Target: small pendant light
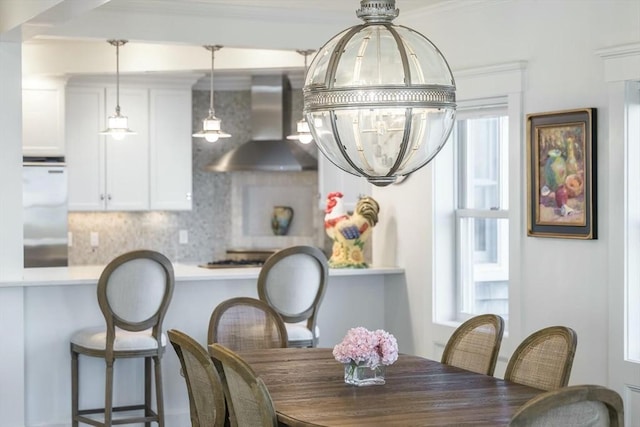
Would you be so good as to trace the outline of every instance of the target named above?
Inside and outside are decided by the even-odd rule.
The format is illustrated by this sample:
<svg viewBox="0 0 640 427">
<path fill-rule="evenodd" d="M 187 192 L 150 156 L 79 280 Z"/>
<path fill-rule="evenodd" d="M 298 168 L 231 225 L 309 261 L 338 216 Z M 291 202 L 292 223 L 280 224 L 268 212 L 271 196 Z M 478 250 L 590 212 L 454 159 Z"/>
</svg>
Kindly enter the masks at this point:
<svg viewBox="0 0 640 427">
<path fill-rule="evenodd" d="M 128 128 L 128 117 L 120 115 L 119 92 L 119 48 L 128 42 L 127 40 L 108 40 L 107 42 L 116 48 L 116 104 L 115 115 L 109 116 L 107 120 L 107 129 L 99 133 L 101 135 L 108 135 L 112 136 L 114 140 L 122 140 L 127 135 L 135 135 L 136 133 Z"/>
<path fill-rule="evenodd" d="M 210 105 L 208 115 L 203 121 L 203 129 L 199 132 L 192 135 L 193 137 L 204 138 L 209 142 L 216 142 L 220 138 L 228 138 L 232 135 L 221 131 L 221 120 L 215 117 L 214 104 L 214 87 L 213 83 L 214 79 L 214 60 L 215 52 L 223 47 L 219 45 L 205 45 L 203 47 L 211 52 L 211 68 L 210 91 Z"/>
<path fill-rule="evenodd" d="M 292 140 L 296 140 L 303 144 L 308 144 L 313 141 L 313 137 L 311 134 L 309 126 L 305 118 L 304 117 L 296 123 L 296 130 L 297 134 L 287 136 L 287 139 Z M 304 74 L 306 78 L 307 66 L 307 57 L 311 54 L 315 52 L 315 50 L 297 50 L 296 52 L 304 56 Z"/>
</svg>

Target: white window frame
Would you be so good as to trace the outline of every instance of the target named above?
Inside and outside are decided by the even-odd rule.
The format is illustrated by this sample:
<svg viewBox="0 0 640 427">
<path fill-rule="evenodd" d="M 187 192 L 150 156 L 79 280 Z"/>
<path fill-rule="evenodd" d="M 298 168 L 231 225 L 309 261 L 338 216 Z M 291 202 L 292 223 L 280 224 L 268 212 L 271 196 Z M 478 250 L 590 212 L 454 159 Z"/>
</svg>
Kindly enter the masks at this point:
<svg viewBox="0 0 640 427">
<path fill-rule="evenodd" d="M 622 208 L 608 208 L 601 219 L 606 228 L 607 249 L 609 315 L 608 330 L 608 386 L 616 390 L 623 398 L 625 409 L 625 421 L 629 424 L 638 419 L 640 412 L 640 323 L 640 225 L 640 172 L 637 167 L 640 160 L 640 148 L 638 144 L 640 131 L 640 43 L 603 49 L 596 52 L 603 60 L 604 76 L 608 91 L 608 105 L 600 119 L 604 117 L 606 145 L 599 149 L 606 153 L 607 171 L 604 181 L 608 205 Z"/>
<path fill-rule="evenodd" d="M 519 242 L 523 233 L 523 220 L 525 201 L 522 184 L 524 165 L 522 150 L 524 137 L 522 100 L 526 65 L 525 61 L 510 63 L 454 72 L 457 89 L 457 100 L 462 105 L 490 106 L 497 104 L 506 104 L 509 127 L 509 170 L 507 175 L 509 180 L 509 209 L 507 214 L 509 221 L 509 313 L 519 313 L 521 303 L 520 270 L 521 246 Z M 455 193 L 451 183 L 455 181 L 452 169 L 453 144 L 448 143 L 434 161 L 435 184 L 433 191 L 433 302 L 434 342 L 445 342 L 452 331 L 456 327 L 465 319 L 457 313 L 455 274 L 456 268 L 455 245 L 455 218 L 452 214 L 456 203 L 448 193 Z M 521 328 L 519 316 L 511 316 L 506 323 L 505 338 L 510 332 L 518 334 Z"/>
<path fill-rule="evenodd" d="M 501 185 L 498 204 L 490 209 L 476 209 L 455 207 L 456 257 L 456 269 L 455 274 L 457 301 L 456 320 L 464 320 L 473 316 L 472 308 L 476 297 L 473 283 L 484 281 L 509 281 L 508 195 L 508 131 L 498 136 L 504 143 L 499 148 L 499 158 L 503 160 L 499 163 L 498 181 L 506 181 L 507 185 Z M 464 220 L 469 218 L 476 219 L 504 219 L 508 221 L 498 221 L 497 262 L 473 263 L 476 251 L 465 248 L 466 242 L 473 240 L 468 236 L 475 231 L 464 224 Z M 507 97 L 471 101 L 458 103 L 457 122 L 463 120 L 487 117 L 508 117 Z M 457 129 L 453 134 L 451 143 L 455 143 L 452 163 L 457 181 L 455 193 L 460 198 L 467 198 L 466 203 L 459 199 L 456 205 L 468 205 L 468 198 L 473 195 L 473 191 L 464 192 L 462 188 L 468 187 L 462 183 L 466 177 L 463 170 L 457 169 L 463 164 L 470 162 L 476 155 L 471 149 L 467 149 L 465 153 L 459 153 Z M 506 244 L 502 244 L 501 235 L 506 237 Z"/>
</svg>

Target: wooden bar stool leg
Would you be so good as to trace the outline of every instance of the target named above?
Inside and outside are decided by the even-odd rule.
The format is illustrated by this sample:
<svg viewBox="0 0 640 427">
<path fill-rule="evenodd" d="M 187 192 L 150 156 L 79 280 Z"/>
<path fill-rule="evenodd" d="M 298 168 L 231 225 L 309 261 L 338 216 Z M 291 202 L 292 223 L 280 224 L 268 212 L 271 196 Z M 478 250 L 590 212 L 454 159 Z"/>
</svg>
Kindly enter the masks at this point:
<svg viewBox="0 0 640 427">
<path fill-rule="evenodd" d="M 144 410 L 145 416 L 150 416 L 152 411 L 151 410 L 151 374 L 152 376 L 151 367 L 151 361 L 150 357 L 144 357 L 144 398 L 145 406 Z M 151 422 L 146 422 L 144 427 L 151 427 Z"/>
<path fill-rule="evenodd" d="M 105 392 L 105 402 L 104 423 L 105 427 L 112 427 L 112 419 L 113 397 L 113 369 L 114 361 L 112 360 L 106 362 Z"/>
<path fill-rule="evenodd" d="M 78 384 L 79 356 L 77 352 L 71 351 L 71 383 L 72 417 L 72 427 L 78 427 L 78 422 L 76 418 L 78 414 L 79 397 L 78 388 Z"/>
<path fill-rule="evenodd" d="M 161 360 L 159 356 L 154 356 L 155 372 L 155 381 L 156 391 L 157 405 L 158 423 L 159 427 L 164 427 L 164 412 L 163 393 L 163 389 L 161 367 Z"/>
</svg>

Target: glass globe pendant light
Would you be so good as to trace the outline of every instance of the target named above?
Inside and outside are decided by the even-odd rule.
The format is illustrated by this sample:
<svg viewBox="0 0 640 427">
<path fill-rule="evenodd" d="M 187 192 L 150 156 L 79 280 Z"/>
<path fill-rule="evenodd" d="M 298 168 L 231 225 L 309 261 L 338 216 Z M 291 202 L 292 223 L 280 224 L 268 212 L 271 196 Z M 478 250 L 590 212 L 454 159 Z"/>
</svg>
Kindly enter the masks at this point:
<svg viewBox="0 0 640 427">
<path fill-rule="evenodd" d="M 363 178 L 378 186 L 388 185 L 426 165 L 441 149 L 450 135 L 455 119 L 455 81 L 445 58 L 434 44 L 421 34 L 407 27 L 394 25 L 392 21 L 399 13 L 394 0 L 361 0 L 356 15 L 365 22 L 345 30 L 326 43 L 316 54 L 305 77 L 304 96 L 304 114 L 316 144 L 321 152 L 340 169 Z"/>
<path fill-rule="evenodd" d="M 303 144 L 308 144 L 313 141 L 313 137 L 311 134 L 309 126 L 306 121 L 304 117 L 296 123 L 296 134 L 287 136 L 287 139 L 292 140 L 296 140 Z M 305 76 L 307 71 L 307 57 L 311 54 L 315 52 L 315 50 L 297 50 L 296 52 L 304 56 L 304 70 Z"/>
<path fill-rule="evenodd" d="M 127 135 L 135 135 L 136 133 L 128 128 L 128 116 L 122 116 L 119 101 L 119 48 L 128 42 L 127 40 L 107 40 L 108 43 L 116 47 L 116 102 L 115 115 L 109 116 L 107 120 L 107 129 L 99 133 L 101 135 L 108 135 L 112 136 L 114 140 L 122 140 Z"/>
<path fill-rule="evenodd" d="M 211 52 L 211 67 L 210 90 L 210 105 L 208 115 L 203 121 L 203 127 L 201 131 L 192 135 L 194 137 L 204 138 L 209 142 L 216 142 L 220 138 L 229 138 L 231 135 L 222 131 L 221 128 L 221 120 L 215 116 L 214 105 L 214 89 L 213 85 L 214 77 L 214 60 L 216 51 L 223 47 L 219 45 L 205 45 L 203 47 Z"/>
</svg>

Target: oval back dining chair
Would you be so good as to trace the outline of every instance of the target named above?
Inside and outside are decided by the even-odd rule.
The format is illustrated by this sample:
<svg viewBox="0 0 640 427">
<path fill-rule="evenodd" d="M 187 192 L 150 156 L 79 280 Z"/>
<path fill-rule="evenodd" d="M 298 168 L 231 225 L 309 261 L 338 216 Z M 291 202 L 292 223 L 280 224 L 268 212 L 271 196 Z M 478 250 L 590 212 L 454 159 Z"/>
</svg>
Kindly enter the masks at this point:
<svg viewBox="0 0 640 427">
<path fill-rule="evenodd" d="M 224 390 L 220 377 L 207 350 L 190 336 L 178 330 L 172 329 L 167 331 L 169 339 L 179 359 L 186 384 L 190 403 L 192 427 L 221 427 L 225 425 L 226 408 Z"/>
<path fill-rule="evenodd" d="M 218 370 L 223 372 L 223 386 L 225 387 L 228 399 L 227 403 L 233 407 L 234 418 L 231 425 L 258 427 L 277 427 L 278 423 L 275 409 L 268 390 L 261 378 L 257 377 L 252 368 L 237 354 L 223 345 L 214 343 L 209 345 L 208 351 L 215 363 L 220 365 Z"/>
<path fill-rule="evenodd" d="M 576 385 L 549 391 L 533 398 L 522 406 L 513 416 L 510 422 L 509 427 L 540 427 L 551 426 L 574 427 L 624 427 L 624 420 L 623 401 L 619 394 L 613 390 L 597 385 Z"/>
<path fill-rule="evenodd" d="M 148 250 L 136 250 L 116 257 L 104 269 L 98 281 L 97 292 L 98 302 L 107 326 L 82 329 L 71 336 L 72 416 L 72 426 L 77 427 L 79 422 L 100 426 L 112 426 L 114 412 L 140 410 L 144 414 L 125 418 L 118 418 L 117 424 L 158 422 L 159 426 L 164 426 L 164 413 L 161 359 L 166 346 L 166 336 L 162 330 L 162 323 L 173 294 L 174 284 L 174 272 L 171 262 L 161 253 Z M 144 358 L 144 403 L 113 407 L 113 389 L 114 361 L 120 358 Z M 104 408 L 79 410 L 79 354 L 106 359 Z M 156 400 L 156 412 L 151 406 L 152 377 L 151 360 L 154 364 Z M 97 421 L 88 415 L 104 414 L 104 421 Z"/>
<path fill-rule="evenodd" d="M 208 331 L 208 344 L 217 343 L 224 345 L 234 351 L 258 349 L 287 347 L 288 337 L 284 322 L 278 313 L 266 303 L 258 299 L 247 297 L 238 297 L 224 301 L 215 307 L 210 319 Z"/>
<path fill-rule="evenodd" d="M 318 342 L 320 331 L 316 324 L 318 311 L 324 295 L 328 278 L 328 262 L 324 253 L 317 248 L 309 246 L 294 246 L 279 251 L 270 256 L 262 267 L 258 279 L 258 290 L 259 298 L 275 309 L 283 319 L 287 330 L 290 347 L 315 347 Z"/>
<path fill-rule="evenodd" d="M 532 333 L 516 348 L 507 365 L 504 379 L 544 390 L 551 390 L 567 386 L 571 372 L 577 344 L 577 336 L 574 330 L 568 327 L 560 326 L 551 326 Z"/>
<path fill-rule="evenodd" d="M 456 329 L 446 344 L 441 361 L 444 364 L 454 366 L 474 372 L 487 375 L 494 375 L 495 368 L 504 330 L 504 321 L 502 317 L 492 314 L 482 314 L 467 320 Z"/>
</svg>

